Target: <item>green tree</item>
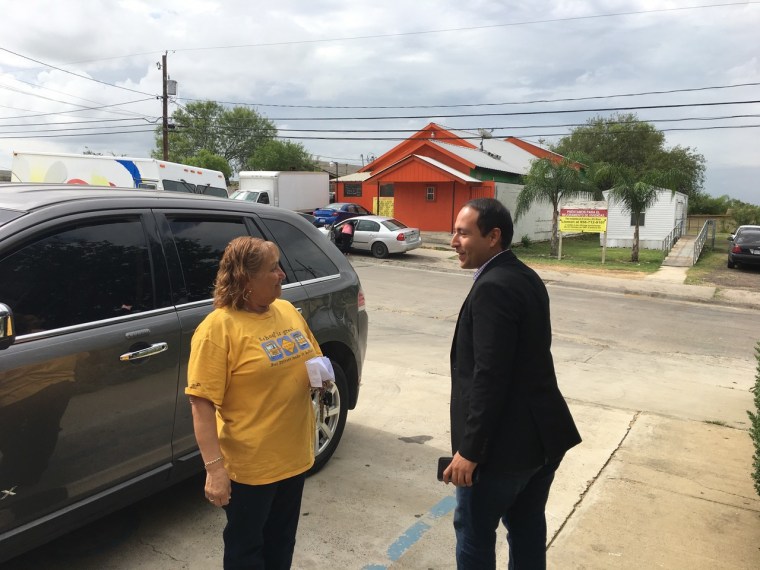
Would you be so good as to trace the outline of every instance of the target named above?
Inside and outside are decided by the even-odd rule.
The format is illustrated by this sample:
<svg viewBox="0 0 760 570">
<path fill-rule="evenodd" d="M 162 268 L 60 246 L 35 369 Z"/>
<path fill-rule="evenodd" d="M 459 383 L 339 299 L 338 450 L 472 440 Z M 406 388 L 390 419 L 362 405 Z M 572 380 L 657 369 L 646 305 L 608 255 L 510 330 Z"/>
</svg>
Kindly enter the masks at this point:
<svg viewBox="0 0 760 570">
<path fill-rule="evenodd" d="M 732 200 L 727 194 L 719 197 L 713 197 L 703 192 L 697 192 L 689 197 L 688 214 L 725 215 L 730 206 Z"/>
<path fill-rule="evenodd" d="M 751 225 L 760 224 L 760 207 L 747 204 L 743 204 L 732 208 L 731 213 L 733 219 L 737 226 L 742 225 Z"/>
<path fill-rule="evenodd" d="M 301 143 L 294 143 L 290 141 L 270 140 L 260 145 L 246 163 L 245 168 L 251 170 L 284 170 L 313 171 L 317 170 L 317 164 Z"/>
<path fill-rule="evenodd" d="M 259 145 L 276 137 L 277 129 L 273 123 L 255 111 L 246 107 L 227 108 L 213 101 L 191 102 L 174 112 L 172 118 L 173 128 L 169 133 L 169 161 L 189 164 L 190 158 L 205 150 L 226 160 L 234 171 L 240 170 Z M 157 126 L 155 136 L 156 148 L 152 153 L 153 158 L 162 158 L 162 128 Z"/>
<path fill-rule="evenodd" d="M 609 186 L 608 202 L 612 203 L 616 202 L 620 204 L 624 212 L 630 213 L 634 222 L 634 231 L 631 255 L 631 261 L 635 263 L 639 261 L 639 246 L 640 224 L 641 215 L 649 208 L 657 202 L 659 190 L 665 188 L 669 189 L 673 192 L 682 183 L 683 174 L 678 171 L 661 171 L 651 170 L 640 175 L 637 171 L 630 167 L 623 165 L 610 165 L 605 164 L 596 166 L 595 177 L 600 186 Z"/>
<path fill-rule="evenodd" d="M 588 120 L 586 125 L 573 129 L 570 135 L 561 139 L 554 149 L 558 153 L 568 156 L 572 154 L 583 157 L 587 164 L 603 163 L 624 166 L 631 170 L 635 178 L 642 178 L 650 171 L 680 171 L 683 175 L 678 190 L 690 195 L 700 191 L 704 182 L 705 158 L 690 147 L 677 146 L 669 149 L 665 147 L 665 135 L 651 124 L 641 120 L 633 113 L 621 114 L 615 113 L 608 118 L 597 116 Z"/>
<path fill-rule="evenodd" d="M 551 255 L 556 257 L 558 250 L 558 226 L 559 204 L 566 198 L 587 196 L 595 193 L 595 188 L 590 179 L 582 172 L 580 164 L 570 158 L 563 158 L 559 163 L 547 158 L 541 158 L 532 162 L 530 170 L 524 177 L 524 185 L 518 196 L 514 216 L 516 222 L 535 203 L 548 203 L 552 205 L 552 216 Z"/>
</svg>

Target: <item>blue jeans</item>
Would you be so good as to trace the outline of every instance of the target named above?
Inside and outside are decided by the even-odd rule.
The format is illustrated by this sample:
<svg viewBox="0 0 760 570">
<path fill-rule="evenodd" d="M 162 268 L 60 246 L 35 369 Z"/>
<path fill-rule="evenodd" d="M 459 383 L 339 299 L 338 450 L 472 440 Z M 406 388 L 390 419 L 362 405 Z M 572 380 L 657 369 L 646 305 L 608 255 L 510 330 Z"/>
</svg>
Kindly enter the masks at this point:
<svg viewBox="0 0 760 570">
<path fill-rule="evenodd" d="M 224 544 L 224 570 L 286 570 L 290 568 L 294 549 L 305 476 L 299 475 L 294 477 L 266 485 L 248 485 L 232 482 L 230 503 L 225 508 L 227 519 L 227 524 L 223 532 Z"/>
<path fill-rule="evenodd" d="M 556 470 L 561 462 L 556 461 L 540 467 L 513 473 L 494 473 L 484 469 L 480 472 L 478 482 L 471 487 L 458 487 L 456 491 L 457 505 L 454 516 L 454 525 L 457 542 L 456 549 L 457 569 L 462 570 L 486 570 L 495 568 L 496 531 L 500 520 L 507 529 L 510 558 L 508 570 L 544 570 L 546 566 L 546 532 L 545 507 Z"/>
</svg>

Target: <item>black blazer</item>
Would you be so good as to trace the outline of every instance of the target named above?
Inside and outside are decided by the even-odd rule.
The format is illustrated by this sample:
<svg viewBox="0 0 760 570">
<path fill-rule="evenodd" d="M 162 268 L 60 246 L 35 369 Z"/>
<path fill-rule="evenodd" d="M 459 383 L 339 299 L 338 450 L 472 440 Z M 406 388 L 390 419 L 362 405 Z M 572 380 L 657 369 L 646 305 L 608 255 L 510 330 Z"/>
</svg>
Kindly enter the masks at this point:
<svg viewBox="0 0 760 570">
<path fill-rule="evenodd" d="M 539 276 L 508 250 L 491 260 L 473 285 L 460 311 L 450 354 L 452 386 L 450 407 L 452 450 L 490 470 L 508 472 L 538 467 L 549 461 L 560 459 L 567 450 L 582 441 L 568 407 L 558 387 L 551 352 L 551 329 L 548 294 Z"/>
</svg>

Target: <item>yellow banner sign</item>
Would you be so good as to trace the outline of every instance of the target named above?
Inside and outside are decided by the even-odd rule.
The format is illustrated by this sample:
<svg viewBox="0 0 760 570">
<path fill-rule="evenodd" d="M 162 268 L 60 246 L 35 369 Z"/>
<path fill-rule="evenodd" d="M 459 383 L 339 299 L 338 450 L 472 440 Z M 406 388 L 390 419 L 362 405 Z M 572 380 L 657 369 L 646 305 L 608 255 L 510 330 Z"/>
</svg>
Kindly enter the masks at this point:
<svg viewBox="0 0 760 570">
<path fill-rule="evenodd" d="M 562 232 L 580 232 L 597 233 L 606 232 L 608 210 L 588 209 L 561 209 L 559 219 L 559 230 Z"/>
</svg>

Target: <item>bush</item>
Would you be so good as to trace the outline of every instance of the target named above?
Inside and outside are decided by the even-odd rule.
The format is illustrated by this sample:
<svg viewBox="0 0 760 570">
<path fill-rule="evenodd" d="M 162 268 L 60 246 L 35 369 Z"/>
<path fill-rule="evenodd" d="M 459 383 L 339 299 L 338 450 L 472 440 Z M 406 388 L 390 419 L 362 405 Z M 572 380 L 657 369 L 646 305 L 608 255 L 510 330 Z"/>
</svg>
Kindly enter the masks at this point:
<svg viewBox="0 0 760 570">
<path fill-rule="evenodd" d="M 523 235 L 521 239 L 521 243 L 523 247 L 529 248 L 532 244 L 533 243 L 529 235 L 525 234 L 526 235 Z"/>
<path fill-rule="evenodd" d="M 758 342 L 755 349 L 756 353 L 756 358 L 758 362 L 756 376 L 756 381 L 754 387 L 750 389 L 754 395 L 754 400 L 755 412 L 747 411 L 751 422 L 749 432 L 754 444 L 753 467 L 752 477 L 754 481 L 755 490 L 760 496 L 760 342 Z"/>
</svg>

